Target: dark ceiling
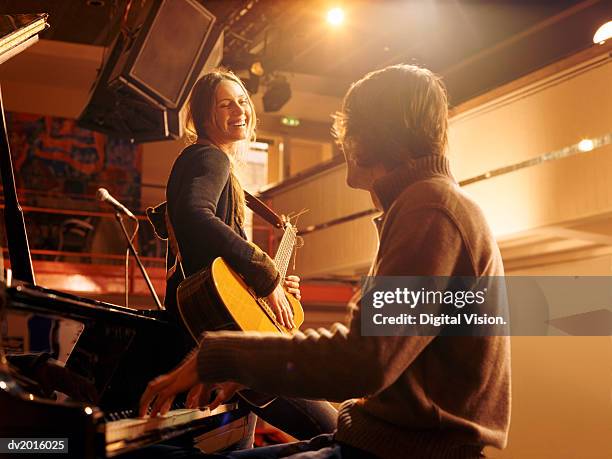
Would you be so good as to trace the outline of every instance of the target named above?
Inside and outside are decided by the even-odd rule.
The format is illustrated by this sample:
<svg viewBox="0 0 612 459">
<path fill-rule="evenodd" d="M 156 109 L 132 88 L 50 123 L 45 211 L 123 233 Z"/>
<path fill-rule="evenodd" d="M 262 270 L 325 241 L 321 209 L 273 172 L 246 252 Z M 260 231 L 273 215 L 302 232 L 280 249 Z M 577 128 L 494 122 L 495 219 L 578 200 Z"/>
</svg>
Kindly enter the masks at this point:
<svg viewBox="0 0 612 459">
<path fill-rule="evenodd" d="M 226 55 L 229 62 L 257 44 L 268 41 L 259 51 L 272 67 L 288 72 L 315 74 L 326 78 L 328 86 L 320 89 L 334 95 L 342 95 L 350 83 L 370 71 L 395 63 L 414 63 L 425 66 L 444 76 L 452 103 L 456 104 L 592 45 L 592 37 L 597 28 L 612 17 L 612 1 L 576 1 L 568 0 L 546 1 L 508 1 L 422 0 L 360 1 L 344 2 L 346 17 L 344 26 L 334 29 L 325 22 L 324 15 L 330 5 L 330 1 L 283 2 L 263 0 L 257 3 L 250 13 L 231 27 L 232 33 L 240 34 L 242 23 L 253 22 L 267 28 L 257 34 L 241 34 L 251 41 L 228 38 Z"/>
<path fill-rule="evenodd" d="M 201 2 L 226 26 L 225 35 L 224 63 L 235 69 L 246 68 L 255 60 L 260 60 L 267 72 L 277 71 L 321 76 L 318 92 L 340 97 L 350 83 L 367 72 L 394 63 L 415 63 L 426 66 L 443 75 L 454 105 L 591 45 L 592 36 L 599 25 L 612 18 L 612 2 L 604 0 L 514 1 L 412 0 L 334 2 L 333 5 L 343 5 L 346 15 L 344 26 L 332 28 L 325 21 L 325 13 L 332 4 L 328 1 L 215 0 Z M 110 44 L 117 33 L 127 6 L 137 9 L 151 0 L 0 0 L 0 13 L 48 12 L 51 27 L 41 38 L 104 46 Z"/>
</svg>

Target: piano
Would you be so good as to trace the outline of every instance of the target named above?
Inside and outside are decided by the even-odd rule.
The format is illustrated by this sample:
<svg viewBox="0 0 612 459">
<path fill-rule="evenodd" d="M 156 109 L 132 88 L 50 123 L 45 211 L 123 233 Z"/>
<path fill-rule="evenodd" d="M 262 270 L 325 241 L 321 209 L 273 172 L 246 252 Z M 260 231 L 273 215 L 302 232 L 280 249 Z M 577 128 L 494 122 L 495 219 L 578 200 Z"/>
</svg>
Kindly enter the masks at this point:
<svg viewBox="0 0 612 459">
<path fill-rule="evenodd" d="M 0 436 L 22 438 L 67 438 L 70 454 L 80 458 L 99 458 L 114 457 L 157 442 L 172 439 L 190 441 L 195 440 L 208 452 L 230 447 L 246 435 L 246 411 L 233 404 L 222 405 L 214 411 L 185 409 L 179 401 L 165 417 L 143 419 L 136 416 L 139 398 L 150 379 L 175 367 L 184 355 L 180 344 L 184 333 L 165 316 L 166 311 L 141 311 L 87 299 L 19 282 L 15 285 L 4 287 L 4 340 L 9 344 L 6 357 L 8 365 L 19 371 L 17 377 L 0 368 Z M 30 342 L 25 346 L 18 338 L 20 324 Z M 67 393 L 68 397 L 49 399 L 56 390 Z M 21 346 L 31 350 L 28 354 L 15 353 Z"/>
<path fill-rule="evenodd" d="M 140 396 L 151 379 L 174 368 L 186 354 L 185 332 L 165 310 L 137 310 L 36 286 L 23 216 L 16 194 L 12 164 L 0 92 L 0 167 L 5 203 L 5 226 L 13 279 L 0 280 L 0 437 L 59 439 L 66 441 L 68 457 L 87 459 L 121 457 L 137 449 L 162 441 L 198 446 L 208 453 L 227 448 L 243 439 L 247 432 L 247 410 L 233 403 L 222 405 L 213 411 L 186 409 L 179 398 L 166 416 L 153 418 L 138 418 L 136 413 Z M 46 15 L 14 15 L 9 18 L 0 16 L 0 27 L 9 24 L 9 30 L 0 28 L 0 63 L 36 41 L 38 33 L 46 27 Z"/>
</svg>

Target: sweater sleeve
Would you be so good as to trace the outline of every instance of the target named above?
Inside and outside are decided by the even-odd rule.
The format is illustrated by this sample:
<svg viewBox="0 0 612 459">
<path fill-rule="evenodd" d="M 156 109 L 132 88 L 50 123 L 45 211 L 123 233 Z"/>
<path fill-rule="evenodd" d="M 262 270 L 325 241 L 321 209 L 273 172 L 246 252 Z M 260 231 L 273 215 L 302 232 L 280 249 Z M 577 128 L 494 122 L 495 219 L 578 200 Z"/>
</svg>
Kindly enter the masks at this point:
<svg viewBox="0 0 612 459">
<path fill-rule="evenodd" d="M 237 381 L 252 388 L 286 396 L 339 400 L 377 394 L 392 384 L 418 356 L 434 337 L 427 336 L 395 336 L 377 337 L 361 336 L 360 312 L 358 305 L 349 328 L 336 323 L 331 329 L 307 330 L 289 337 L 268 334 L 223 332 L 207 333 L 203 335 L 198 356 L 198 369 L 201 380 L 209 382 L 218 381 Z M 443 212 L 433 209 L 424 209 L 399 216 L 384 228 L 381 242 L 381 251 L 377 259 L 379 275 L 450 275 L 453 262 L 462 246 L 461 237 L 455 225 Z M 406 226 L 407 221 L 416 222 Z"/>
<path fill-rule="evenodd" d="M 177 172 L 180 182 L 176 195 L 168 196 L 168 210 L 185 263 L 192 272 L 203 267 L 203 261 L 219 256 L 224 258 L 236 271 L 244 277 L 246 282 L 260 296 L 268 296 L 280 281 L 280 276 L 273 262 L 268 255 L 255 245 L 245 240 L 216 215 L 217 204 L 230 174 L 230 162 L 226 154 L 216 148 L 202 147 L 188 152 Z"/>
</svg>

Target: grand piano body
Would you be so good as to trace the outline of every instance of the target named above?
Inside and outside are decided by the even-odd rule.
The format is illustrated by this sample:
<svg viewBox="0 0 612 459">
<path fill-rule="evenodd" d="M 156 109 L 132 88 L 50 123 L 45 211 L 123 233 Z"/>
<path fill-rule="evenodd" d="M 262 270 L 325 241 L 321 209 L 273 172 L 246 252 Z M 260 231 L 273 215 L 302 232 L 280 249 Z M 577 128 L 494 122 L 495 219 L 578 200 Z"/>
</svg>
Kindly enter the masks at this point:
<svg viewBox="0 0 612 459">
<path fill-rule="evenodd" d="M 246 412 L 235 404 L 224 405 L 212 413 L 206 410 L 190 410 L 182 408 L 180 399 L 170 413 L 162 418 L 138 419 L 136 415 L 139 398 L 150 379 L 175 367 L 184 355 L 181 344 L 185 334 L 166 316 L 166 311 L 140 311 L 91 300 L 22 283 L 4 289 L 5 316 L 3 336 L 9 365 L 18 371 L 18 377 L 0 369 L 0 379 L 6 389 L 0 391 L 0 432 L 2 437 L 31 438 L 67 438 L 70 456 L 82 458 L 114 457 L 163 440 L 182 441 L 186 444 L 199 443 L 206 451 L 214 451 L 228 447 L 242 439 L 247 429 Z M 62 395 L 52 400 L 55 389 Z"/>
<path fill-rule="evenodd" d="M 136 416 L 138 400 L 149 380 L 175 367 L 185 355 L 185 334 L 165 310 L 137 310 L 88 299 L 36 286 L 23 216 L 16 195 L 11 157 L 0 94 L 0 166 L 5 204 L 5 225 L 12 271 L 16 281 L 0 282 L 0 438 L 66 438 L 69 456 L 82 459 L 115 457 L 160 441 L 196 443 L 208 452 L 223 449 L 241 440 L 247 432 L 247 412 L 235 404 L 222 405 L 214 411 L 184 409 L 179 403 L 163 418 L 141 419 Z M 9 22 L 18 26 L 0 38 L 0 57 L 13 55 L 36 41 L 37 33 L 45 27 L 46 15 L 26 19 L 24 28 L 19 26 L 20 18 L 10 17 Z"/>
</svg>

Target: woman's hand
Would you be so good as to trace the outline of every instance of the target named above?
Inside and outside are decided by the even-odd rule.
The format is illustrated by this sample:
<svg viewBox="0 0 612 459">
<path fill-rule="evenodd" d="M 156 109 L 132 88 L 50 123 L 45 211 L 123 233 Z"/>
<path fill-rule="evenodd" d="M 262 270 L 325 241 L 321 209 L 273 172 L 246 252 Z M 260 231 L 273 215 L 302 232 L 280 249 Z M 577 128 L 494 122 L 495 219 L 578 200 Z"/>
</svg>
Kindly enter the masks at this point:
<svg viewBox="0 0 612 459">
<path fill-rule="evenodd" d="M 293 311 L 287 299 L 281 283 L 279 283 L 273 292 L 266 298 L 279 323 L 285 327 L 291 329 L 295 328 L 295 325 L 293 321 Z"/>
<path fill-rule="evenodd" d="M 144 417 L 147 413 L 147 409 L 151 406 L 150 416 L 153 417 L 158 414 L 162 415 L 168 412 L 174 399 L 177 394 L 188 390 L 198 383 L 197 364 L 197 351 L 191 353 L 178 367 L 168 374 L 162 375 L 156 378 L 150 382 L 141 398 L 140 403 L 139 416 Z"/>
<path fill-rule="evenodd" d="M 300 283 L 300 278 L 295 275 L 291 275 L 286 277 L 284 281 L 284 285 L 287 289 L 287 291 L 295 296 L 297 300 L 301 300 Z"/>
</svg>

